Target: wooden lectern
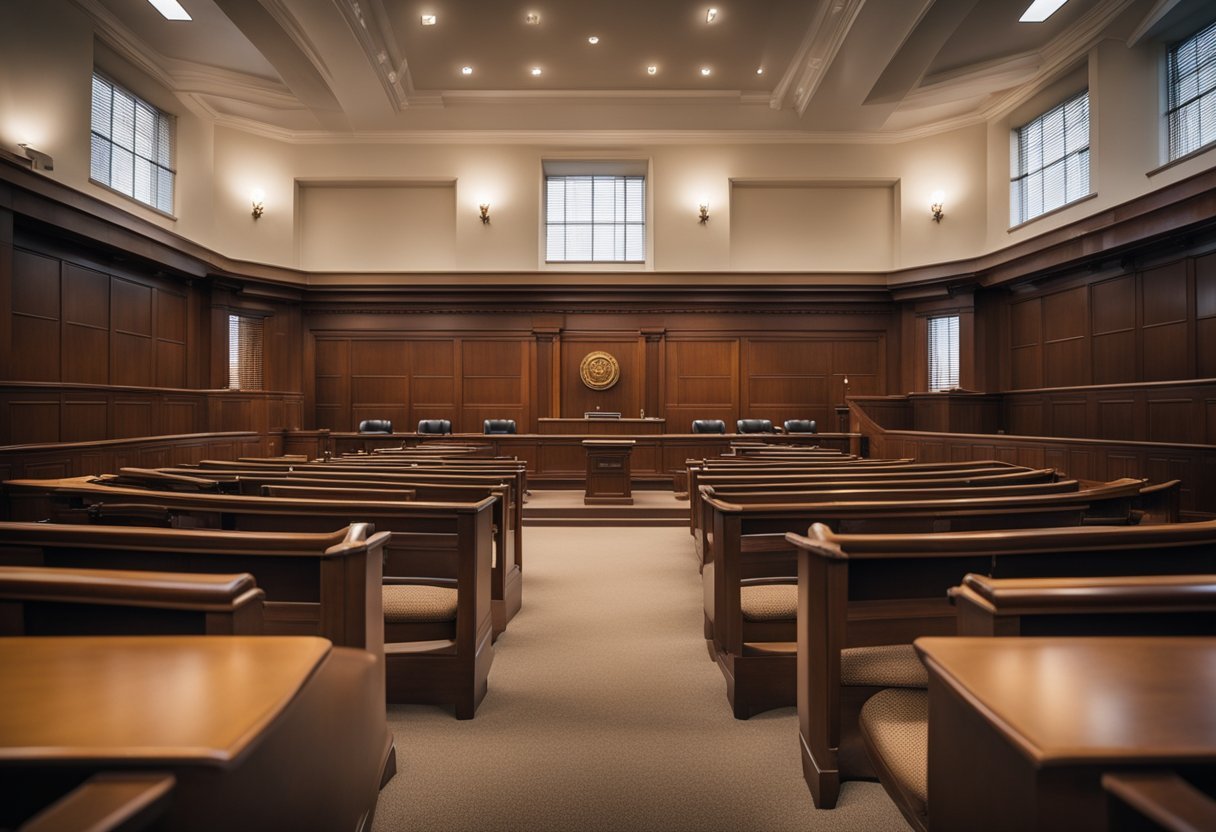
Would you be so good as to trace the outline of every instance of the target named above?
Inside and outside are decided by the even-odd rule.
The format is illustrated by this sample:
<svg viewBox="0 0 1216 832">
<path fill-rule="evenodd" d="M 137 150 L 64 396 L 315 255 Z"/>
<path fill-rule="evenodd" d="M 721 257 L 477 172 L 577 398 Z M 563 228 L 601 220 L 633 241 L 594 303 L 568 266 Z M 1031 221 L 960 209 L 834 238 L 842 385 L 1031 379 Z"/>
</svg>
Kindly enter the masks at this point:
<svg viewBox="0 0 1216 832">
<path fill-rule="evenodd" d="M 587 453 L 585 505 L 609 504 L 632 505 L 630 455 L 635 444 L 635 440 L 592 439 L 581 442 Z"/>
</svg>

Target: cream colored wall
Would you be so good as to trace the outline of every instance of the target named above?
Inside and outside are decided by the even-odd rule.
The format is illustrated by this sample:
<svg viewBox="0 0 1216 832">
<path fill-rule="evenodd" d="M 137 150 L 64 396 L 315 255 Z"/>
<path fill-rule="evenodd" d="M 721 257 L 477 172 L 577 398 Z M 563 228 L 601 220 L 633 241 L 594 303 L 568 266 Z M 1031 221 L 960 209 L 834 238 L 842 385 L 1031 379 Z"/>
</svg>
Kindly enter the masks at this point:
<svg viewBox="0 0 1216 832">
<path fill-rule="evenodd" d="M 205 245 L 213 246 L 213 129 L 209 120 L 198 116 L 167 88 L 96 41 L 90 20 L 69 0 L 41 0 L 35 3 L 0 0 L 0 145 L 17 154 L 22 141 L 54 157 L 54 169 L 47 176 Z M 89 181 L 91 77 L 95 66 L 151 103 L 177 116 L 177 183 L 174 220 Z"/>
<path fill-rule="evenodd" d="M 0 1 L 5 19 L 21 25 L 0 27 L 0 142 L 13 151 L 24 140 L 56 157 L 53 178 L 236 259 L 285 266 L 306 266 L 319 262 L 316 253 L 304 254 L 298 183 L 323 180 L 453 180 L 455 212 L 443 244 L 454 249 L 449 260 L 420 258 L 404 269 L 541 271 L 541 164 L 549 158 L 642 159 L 650 165 L 650 268 L 663 271 L 766 270 L 885 270 L 956 260 L 999 249 L 1190 176 L 1216 163 L 1216 150 L 1148 176 L 1160 163 L 1159 47 L 1105 41 L 1096 46 L 1076 77 L 1065 78 L 995 120 L 903 142 L 820 144 L 629 144 L 590 147 L 568 146 L 557 133 L 552 144 L 289 143 L 226 127 L 214 127 L 197 106 L 100 47 L 84 14 L 68 0 Z M 88 182 L 89 76 L 95 62 L 118 80 L 178 116 L 178 188 L 174 220 Z M 1095 197 L 1012 231 L 1008 227 L 1009 129 L 1058 101 L 1065 87 L 1089 84 L 1091 92 Z M 885 227 L 872 208 L 831 231 L 836 246 L 830 259 L 816 260 L 800 238 L 743 239 L 732 226 L 731 181 L 784 179 L 796 182 L 844 180 L 891 181 L 892 216 Z M 364 233 L 393 209 L 351 193 L 351 210 L 332 213 L 325 265 L 340 270 L 397 270 L 393 259 L 369 257 Z M 939 225 L 929 220 L 929 195 L 938 188 L 945 192 L 945 218 Z M 250 216 L 250 192 L 256 187 L 266 192 L 266 214 L 257 221 Z M 492 223 L 482 225 L 476 208 L 482 200 L 491 203 Z M 697 223 L 697 204 L 709 201 L 711 221 Z M 877 259 L 872 245 L 877 236 L 890 250 Z M 764 261 L 745 254 L 764 245 Z"/>
<path fill-rule="evenodd" d="M 1163 133 L 1164 49 L 1160 44 L 1148 44 L 1129 49 L 1123 41 L 1103 40 L 1090 52 L 1085 63 L 988 125 L 988 229 L 985 249 L 995 250 L 1104 211 L 1136 197 L 1194 175 L 1216 165 L 1216 148 L 1210 148 L 1186 161 L 1163 168 L 1166 158 Z M 1009 223 L 1010 131 L 1085 88 L 1090 90 L 1091 124 L 1091 186 L 1094 196 L 1011 229 Z"/>
</svg>

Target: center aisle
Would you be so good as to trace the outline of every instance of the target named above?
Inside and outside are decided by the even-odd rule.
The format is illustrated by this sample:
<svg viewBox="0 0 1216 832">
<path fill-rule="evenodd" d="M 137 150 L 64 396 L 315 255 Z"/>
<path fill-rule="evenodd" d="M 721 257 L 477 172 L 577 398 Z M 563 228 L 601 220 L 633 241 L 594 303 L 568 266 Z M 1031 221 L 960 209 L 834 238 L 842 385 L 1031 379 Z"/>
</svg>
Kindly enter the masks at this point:
<svg viewBox="0 0 1216 832">
<path fill-rule="evenodd" d="M 632 830 L 755 830 L 906 830 L 907 826 L 877 783 L 846 783 L 835 811 L 816 812 L 801 776 L 795 709 L 776 710 L 739 722 L 731 717 L 721 673 L 708 657 L 702 635 L 702 592 L 687 528 L 527 528 L 524 607 L 497 644 L 488 695 L 472 721 L 458 721 L 448 712 L 424 706 L 389 706 L 389 725 L 396 737 L 400 772 L 380 795 L 375 828 L 378 832 L 484 830 L 627 831 Z"/>
</svg>

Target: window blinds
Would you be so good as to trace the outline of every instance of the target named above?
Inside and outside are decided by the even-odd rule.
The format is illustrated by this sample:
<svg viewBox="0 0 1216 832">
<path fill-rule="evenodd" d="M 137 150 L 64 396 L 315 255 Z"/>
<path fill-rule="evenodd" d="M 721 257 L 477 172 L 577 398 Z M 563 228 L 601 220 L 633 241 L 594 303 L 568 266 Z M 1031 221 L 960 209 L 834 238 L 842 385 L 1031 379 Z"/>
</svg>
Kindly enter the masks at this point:
<svg viewBox="0 0 1216 832">
<path fill-rule="evenodd" d="M 1216 21 L 1188 39 L 1170 48 L 1167 59 L 1168 95 L 1166 116 L 1168 136 L 1169 156 L 1171 160 L 1184 156 L 1211 142 L 1216 141 Z"/>
<path fill-rule="evenodd" d="M 173 118 L 95 73 L 92 88 L 90 177 L 95 181 L 166 213 L 172 213 L 175 172 L 173 168 Z"/>
<path fill-rule="evenodd" d="M 645 262 L 645 177 L 618 175 L 546 175 L 546 262 Z"/>
<path fill-rule="evenodd" d="M 945 390 L 959 387 L 959 316 L 943 316 L 928 318 L 928 345 L 929 389 L 933 391 Z"/>
<path fill-rule="evenodd" d="M 1016 225 L 1088 195 L 1090 191 L 1089 140 L 1089 99 L 1087 91 L 1048 111 L 1016 131 L 1017 147 L 1010 190 L 1011 204 L 1011 224 Z"/>
<path fill-rule="evenodd" d="M 229 368 L 228 385 L 229 389 L 258 390 L 263 389 L 263 320 L 259 318 L 234 315 L 229 315 L 229 347 L 228 356 Z"/>
</svg>

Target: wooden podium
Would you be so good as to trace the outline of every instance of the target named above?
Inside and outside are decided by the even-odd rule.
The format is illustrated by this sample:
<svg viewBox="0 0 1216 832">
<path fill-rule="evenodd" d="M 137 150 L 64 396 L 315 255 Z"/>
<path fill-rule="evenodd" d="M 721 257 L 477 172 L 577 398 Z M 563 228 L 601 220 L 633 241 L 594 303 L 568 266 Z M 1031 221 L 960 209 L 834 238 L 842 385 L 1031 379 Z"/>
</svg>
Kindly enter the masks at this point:
<svg viewBox="0 0 1216 832">
<path fill-rule="evenodd" d="M 635 440 L 591 439 L 582 442 L 587 454 L 586 481 L 584 505 L 606 504 L 632 505 L 630 455 L 635 444 Z"/>
</svg>

